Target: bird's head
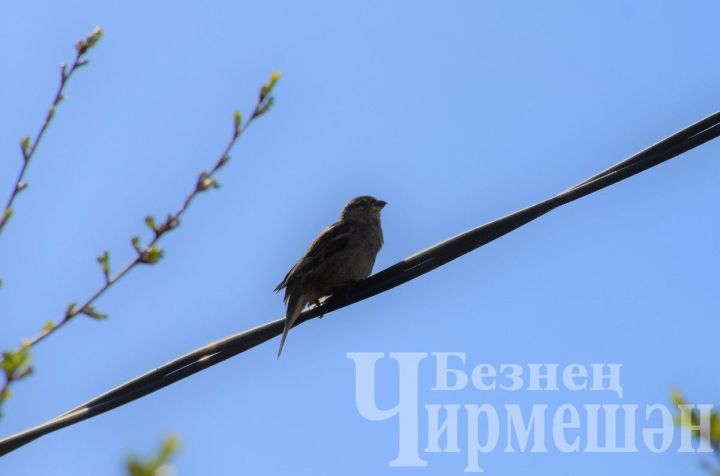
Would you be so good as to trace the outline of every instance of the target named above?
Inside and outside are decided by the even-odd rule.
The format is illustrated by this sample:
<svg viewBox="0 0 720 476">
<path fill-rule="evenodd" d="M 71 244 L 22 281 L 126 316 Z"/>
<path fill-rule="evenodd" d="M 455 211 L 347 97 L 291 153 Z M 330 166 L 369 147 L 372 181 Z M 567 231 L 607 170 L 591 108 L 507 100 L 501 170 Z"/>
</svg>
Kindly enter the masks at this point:
<svg viewBox="0 0 720 476">
<path fill-rule="evenodd" d="M 378 219 L 381 211 L 388 202 L 383 201 L 371 196 L 359 196 L 349 201 L 345 206 L 341 215 L 341 220 L 359 220 Z"/>
</svg>

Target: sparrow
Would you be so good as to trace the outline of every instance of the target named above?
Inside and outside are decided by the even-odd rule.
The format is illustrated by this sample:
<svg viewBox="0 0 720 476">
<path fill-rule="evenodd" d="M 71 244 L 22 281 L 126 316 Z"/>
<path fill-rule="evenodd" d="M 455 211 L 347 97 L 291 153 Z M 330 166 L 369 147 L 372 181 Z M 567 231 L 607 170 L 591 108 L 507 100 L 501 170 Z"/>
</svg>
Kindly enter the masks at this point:
<svg viewBox="0 0 720 476">
<path fill-rule="evenodd" d="M 388 203 L 371 196 L 359 196 L 349 201 L 343 209 L 337 222 L 324 229 L 312 243 L 303 257 L 293 266 L 279 285 L 275 288 L 275 292 L 285 289 L 284 301 L 286 305 L 286 312 L 284 328 L 278 352 L 279 359 L 288 333 L 305 307 L 310 304 L 319 305 L 321 298 L 346 290 L 354 283 L 367 277 L 371 274 L 376 257 L 383 244 L 383 237 L 380 220 L 380 212 Z"/>
</svg>

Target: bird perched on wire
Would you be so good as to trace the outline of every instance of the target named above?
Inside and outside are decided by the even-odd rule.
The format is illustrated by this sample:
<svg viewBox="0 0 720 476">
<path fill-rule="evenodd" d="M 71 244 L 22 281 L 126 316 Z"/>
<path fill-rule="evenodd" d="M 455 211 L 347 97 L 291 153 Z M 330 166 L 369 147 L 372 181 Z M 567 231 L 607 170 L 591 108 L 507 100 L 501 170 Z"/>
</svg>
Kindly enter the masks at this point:
<svg viewBox="0 0 720 476">
<path fill-rule="evenodd" d="M 377 255 L 383 244 L 383 236 L 380 221 L 380 212 L 387 203 L 370 196 L 359 196 L 348 202 L 342 211 L 339 221 L 329 226 L 315 239 L 306 253 L 291 269 L 280 284 L 275 288 L 275 292 L 285 289 L 284 300 L 287 306 L 284 329 L 278 352 L 278 359 L 282 351 L 288 333 L 305 307 L 311 304 L 319 305 L 319 300 L 347 288 L 352 284 L 370 275 Z"/>
</svg>

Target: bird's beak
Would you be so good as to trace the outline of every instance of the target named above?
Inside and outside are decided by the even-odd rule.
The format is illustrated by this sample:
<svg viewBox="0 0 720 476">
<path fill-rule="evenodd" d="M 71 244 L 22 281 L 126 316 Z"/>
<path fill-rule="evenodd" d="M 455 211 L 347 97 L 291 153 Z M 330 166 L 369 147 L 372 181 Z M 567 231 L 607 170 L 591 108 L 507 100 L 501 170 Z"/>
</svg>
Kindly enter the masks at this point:
<svg viewBox="0 0 720 476">
<path fill-rule="evenodd" d="M 382 200 L 376 200 L 373 205 L 373 208 L 377 211 L 379 211 L 383 209 L 387 204 L 387 202 Z"/>
</svg>

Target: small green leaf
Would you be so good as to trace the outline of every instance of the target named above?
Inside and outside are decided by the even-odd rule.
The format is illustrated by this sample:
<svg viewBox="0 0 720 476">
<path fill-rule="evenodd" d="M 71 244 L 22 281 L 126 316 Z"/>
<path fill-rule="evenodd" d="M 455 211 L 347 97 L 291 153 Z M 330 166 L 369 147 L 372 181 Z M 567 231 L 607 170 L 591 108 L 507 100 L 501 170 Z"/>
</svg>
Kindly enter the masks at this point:
<svg viewBox="0 0 720 476">
<path fill-rule="evenodd" d="M 253 118 L 255 118 L 259 117 L 264 114 L 272 107 L 274 103 L 274 98 L 270 96 L 267 100 L 262 103 L 253 116 Z"/>
<path fill-rule="evenodd" d="M 2 222 L 4 223 L 6 222 L 12 217 L 13 213 L 13 209 L 11 208 L 7 208 L 4 210 Z"/>
<path fill-rule="evenodd" d="M 55 326 L 55 323 L 51 320 L 47 320 L 44 324 L 42 328 L 42 330 L 46 333 L 47 333 L 53 330 Z"/>
<path fill-rule="evenodd" d="M 29 364 L 30 358 L 31 357 L 27 346 L 22 346 L 19 350 L 12 352 L 4 352 L 0 366 L 5 374 L 7 380 L 19 380 L 32 373 L 32 368 Z"/>
<path fill-rule="evenodd" d="M 242 115 L 240 111 L 236 110 L 234 113 L 234 128 L 236 133 L 240 132 L 242 128 Z"/>
<path fill-rule="evenodd" d="M 144 466 L 142 462 L 136 457 L 131 457 L 126 460 L 126 465 L 127 471 L 130 476 L 147 476 L 152 474 L 147 471 Z"/>
<path fill-rule="evenodd" d="M 282 74 L 276 71 L 272 73 L 271 74 L 268 84 L 268 88 L 271 92 L 272 90 L 279 79 L 281 78 Z"/>
<path fill-rule="evenodd" d="M 74 302 L 70 302 L 72 303 L 69 303 L 66 309 L 65 316 L 66 319 L 76 314 L 76 303 Z"/>
<path fill-rule="evenodd" d="M 151 230 L 155 232 L 157 231 L 156 223 L 154 217 L 148 214 L 145 218 L 145 223 L 147 227 Z"/>
<path fill-rule="evenodd" d="M 142 253 L 142 247 L 139 236 L 136 236 L 131 239 L 132 246 L 138 253 Z"/>
<path fill-rule="evenodd" d="M 96 26 L 90 34 L 87 39 L 87 49 L 92 48 L 102 37 L 104 33 L 103 29 L 99 26 Z"/>
<path fill-rule="evenodd" d="M 205 191 L 211 188 L 218 188 L 220 187 L 216 180 L 207 172 L 203 171 L 199 176 L 196 186 L 196 190 L 199 192 Z"/>
<path fill-rule="evenodd" d="M 109 282 L 110 278 L 109 252 L 105 250 L 102 255 L 97 258 L 98 263 L 101 265 L 102 271 L 105 278 L 106 282 Z"/>
<path fill-rule="evenodd" d="M 154 264 L 164 257 L 164 251 L 155 245 L 152 245 L 142 252 L 140 259 L 140 262 L 146 264 Z"/>
<path fill-rule="evenodd" d="M 179 219 L 171 214 L 168 214 L 167 218 L 164 223 L 163 223 L 157 228 L 156 233 L 158 236 L 178 226 L 179 226 Z"/>
<path fill-rule="evenodd" d="M 170 457 L 177 452 L 180 447 L 180 440 L 177 436 L 171 435 L 172 436 L 167 436 L 164 440 L 159 454 L 160 458 L 163 462 L 167 462 Z"/>
<path fill-rule="evenodd" d="M 98 26 L 90 33 L 88 37 L 84 39 L 79 41 L 76 45 L 76 50 L 79 55 L 83 55 L 91 48 L 102 38 L 103 34 L 102 28 Z"/>
<path fill-rule="evenodd" d="M 282 74 L 278 72 L 273 72 L 270 77 L 267 83 L 261 87 L 260 98 L 260 103 L 268 96 L 269 96 Z"/>
<path fill-rule="evenodd" d="M 156 453 L 151 458 L 143 459 L 136 457 L 131 457 L 126 460 L 126 467 L 130 476 L 158 476 L 161 472 L 161 468 L 165 467 L 169 464 L 171 459 L 177 452 L 180 446 L 180 441 L 178 437 L 172 435 L 166 437 L 163 441 L 161 446 Z"/>
<path fill-rule="evenodd" d="M 83 308 L 80 312 L 94 319 L 98 320 L 102 320 L 108 318 L 108 314 L 97 311 L 92 305 L 88 304 Z"/>
<path fill-rule="evenodd" d="M 27 160 L 30 150 L 31 146 L 30 137 L 26 136 L 24 136 L 21 140 L 21 150 L 24 158 Z"/>
<path fill-rule="evenodd" d="M 681 392 L 677 389 L 673 389 L 671 393 L 671 399 L 672 403 L 676 406 L 678 406 L 685 403 L 684 399 Z"/>
</svg>

